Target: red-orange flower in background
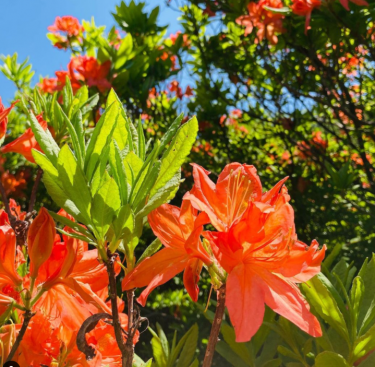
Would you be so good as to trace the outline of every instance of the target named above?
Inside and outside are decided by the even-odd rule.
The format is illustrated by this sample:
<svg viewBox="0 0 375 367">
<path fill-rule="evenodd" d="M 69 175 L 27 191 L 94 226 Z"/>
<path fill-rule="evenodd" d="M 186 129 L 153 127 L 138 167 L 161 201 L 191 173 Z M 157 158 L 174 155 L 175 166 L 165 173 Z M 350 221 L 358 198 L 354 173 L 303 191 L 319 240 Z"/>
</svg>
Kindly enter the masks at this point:
<svg viewBox="0 0 375 367">
<path fill-rule="evenodd" d="M 165 247 L 165 248 L 154 255 L 145 259 L 128 274 L 124 279 L 122 285 L 123 290 L 127 290 L 139 287 L 143 287 L 147 286 L 137 301 L 144 306 L 151 291 L 158 286 L 167 282 L 180 272 L 184 271 L 184 285 L 192 299 L 196 301 L 198 297 L 199 290 L 197 285 L 203 262 L 210 265 L 211 259 L 202 245 L 200 237 L 204 224 L 208 222 L 207 216 L 203 213 L 199 215 L 195 209 L 186 200 L 180 208 L 167 204 L 165 204 L 153 211 L 148 217 L 150 225 L 153 231 Z"/>
<path fill-rule="evenodd" d="M 84 29 L 80 24 L 78 19 L 72 16 L 65 16 L 59 17 L 59 16 L 55 18 L 55 20 L 54 24 L 48 27 L 48 30 L 54 33 L 62 32 L 68 36 L 77 36 L 82 33 Z"/>
<path fill-rule="evenodd" d="M 3 104 L 0 96 L 0 141 L 4 138 L 6 133 L 8 121 L 8 116 L 11 111 L 16 103 L 18 103 L 18 100 L 12 103 L 10 107 L 6 108 L 5 108 Z"/>
<path fill-rule="evenodd" d="M 111 67 L 111 62 L 112 61 L 108 60 L 100 64 L 97 59 L 91 56 L 78 56 L 73 58 L 72 59 L 68 66 L 69 71 L 71 76 L 75 74 L 75 70 L 79 75 L 80 79 L 82 79 L 88 83 L 86 84 L 90 87 L 96 86 L 101 93 L 111 88 L 111 85 L 107 78 Z"/>
<path fill-rule="evenodd" d="M 292 0 L 294 4 L 290 7 L 295 14 L 306 17 L 305 26 L 305 34 L 309 28 L 311 18 L 311 14 L 312 12 L 315 8 L 319 8 L 321 4 L 321 0 Z"/>
<path fill-rule="evenodd" d="M 257 3 L 251 1 L 248 5 L 248 15 L 243 15 L 236 19 L 236 23 L 246 27 L 245 32 L 245 36 L 253 32 L 254 27 L 258 28 L 256 42 L 262 41 L 265 36 L 272 44 L 276 44 L 278 40 L 276 33 L 283 33 L 284 31 L 282 23 L 284 17 L 281 13 L 276 13 L 266 9 L 265 7 L 276 8 L 282 8 L 283 4 L 281 0 L 261 0 Z"/>
<path fill-rule="evenodd" d="M 308 304 L 298 289 L 296 283 L 307 281 L 320 271 L 320 264 L 324 257 L 325 247 L 318 252 L 318 244 L 315 240 L 310 247 L 297 240 L 294 224 L 294 212 L 289 203 L 290 198 L 284 185 L 285 179 L 279 182 L 273 189 L 263 194 L 260 180 L 254 167 L 233 163 L 225 167 L 220 175 L 216 185 L 208 178 L 208 171 L 194 164 L 194 173 L 195 185 L 193 191 L 185 195 L 184 200 L 190 200 L 195 207 L 206 212 L 214 226 L 220 232 L 204 232 L 203 234 L 209 242 L 218 262 L 228 274 L 226 305 L 236 333 L 236 341 L 241 342 L 250 340 L 262 323 L 265 308 L 265 304 L 313 336 L 321 336 L 321 330 L 318 320 L 310 313 Z"/>
<path fill-rule="evenodd" d="M 1 152 L 4 153 L 12 152 L 22 154 L 30 163 L 36 163 L 32 155 L 32 149 L 35 149 L 39 151 L 42 151 L 39 145 L 36 140 L 33 132 L 31 128 L 28 128 L 23 134 L 12 142 L 6 145 L 1 148 Z M 38 121 L 44 130 L 48 129 L 47 128 L 47 122 L 43 119 L 41 114 L 36 117 Z"/>
<path fill-rule="evenodd" d="M 30 226 L 28 232 L 28 252 L 30 259 L 30 276 L 35 279 L 37 277 L 40 266 L 49 258 L 52 252 L 54 242 L 56 234 L 55 225 L 54 221 L 46 209 L 42 207 L 39 212 L 39 213 Z"/>
<path fill-rule="evenodd" d="M 369 5 L 367 1 L 363 0 L 340 0 L 341 5 L 347 10 L 350 11 L 349 5 L 349 1 L 359 6 L 367 6 Z"/>
</svg>

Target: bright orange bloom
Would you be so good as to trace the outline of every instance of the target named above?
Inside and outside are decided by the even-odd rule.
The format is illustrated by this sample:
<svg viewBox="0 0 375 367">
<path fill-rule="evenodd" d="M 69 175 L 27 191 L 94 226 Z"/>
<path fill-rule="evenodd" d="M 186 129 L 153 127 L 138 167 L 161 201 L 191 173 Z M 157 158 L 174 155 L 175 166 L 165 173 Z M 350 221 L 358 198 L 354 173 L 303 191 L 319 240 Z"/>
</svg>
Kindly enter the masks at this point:
<svg viewBox="0 0 375 367">
<path fill-rule="evenodd" d="M 144 306 L 151 291 L 158 286 L 167 282 L 180 272 L 184 271 L 184 285 L 192 299 L 196 301 L 198 297 L 199 289 L 197 285 L 202 267 L 203 263 L 210 264 L 211 260 L 206 251 L 203 247 L 200 238 L 201 232 L 204 224 L 208 222 L 207 216 L 203 213 L 198 215 L 197 211 L 193 209 L 189 202 L 184 202 L 181 208 L 166 204 L 153 211 L 148 217 L 150 225 L 154 233 L 166 247 L 154 255 L 145 259 L 131 272 L 124 279 L 122 285 L 123 290 L 127 290 L 139 287 L 147 286 L 138 299 L 139 303 Z"/>
<path fill-rule="evenodd" d="M 210 243 L 215 256 L 220 264 L 228 274 L 226 303 L 232 323 L 235 329 L 237 342 L 242 342 L 250 340 L 262 323 L 266 303 L 273 310 L 289 320 L 308 333 L 314 336 L 321 336 L 321 330 L 318 320 L 309 312 L 309 306 L 298 289 L 296 283 L 307 281 L 320 271 L 320 264 L 324 257 L 325 247 L 318 252 L 318 244 L 315 240 L 310 247 L 297 240 L 294 223 L 294 212 L 289 203 L 290 198 L 285 187 L 282 187 L 286 179 L 282 180 L 270 191 L 262 194 L 262 187 L 254 167 L 233 163 L 225 167 L 216 185 L 206 177 L 208 172 L 195 164 L 194 169 L 195 187 L 193 192 L 188 194 L 183 198 L 190 200 L 194 206 L 207 213 L 218 232 L 207 232 L 203 234 Z"/>
<path fill-rule="evenodd" d="M 2 292 L 2 288 L 7 285 L 12 285 L 10 286 L 16 287 L 20 285 L 22 280 L 17 271 L 15 266 L 16 264 L 16 238 L 13 230 L 10 225 L 8 216 L 4 210 L 0 210 L 0 292 Z"/>
<path fill-rule="evenodd" d="M 252 200 L 259 201 L 262 194 L 262 186 L 255 167 L 251 165 L 242 165 L 238 163 L 233 163 L 226 166 L 218 178 L 216 185 L 210 180 L 208 176 L 209 172 L 197 164 L 193 164 L 194 190 L 188 193 L 184 196 L 184 200 L 189 200 L 196 209 L 206 212 L 215 228 L 223 232 L 228 230 L 235 223 L 239 221 Z"/>
<path fill-rule="evenodd" d="M 100 366 L 119 367 L 121 359 L 121 352 L 118 346 L 115 338 L 113 326 L 108 324 L 101 320 L 93 331 L 89 332 L 86 336 L 87 343 L 95 349 L 95 357 L 92 361 L 87 361 L 83 353 L 79 352 L 75 343 L 73 348 L 66 359 L 66 363 L 70 366 L 76 366 L 87 367 Z M 121 325 L 124 330 L 128 330 L 128 320 L 125 314 L 120 314 Z M 133 343 L 136 344 L 139 339 L 139 333 L 138 330 L 134 338 Z"/>
<path fill-rule="evenodd" d="M 261 41 L 265 36 L 272 44 L 276 44 L 278 40 L 276 33 L 283 33 L 284 31 L 282 24 L 283 15 L 279 13 L 275 13 L 268 10 L 264 7 L 278 8 L 282 8 L 283 4 L 281 0 L 261 0 L 257 3 L 251 1 L 248 5 L 248 15 L 243 15 L 236 19 L 236 23 L 246 27 L 245 32 L 245 36 L 253 32 L 254 27 L 258 28 L 257 35 L 258 39 L 255 42 Z"/>
<path fill-rule="evenodd" d="M 295 14 L 306 17 L 305 26 L 305 34 L 309 28 L 311 18 L 311 14 L 312 12 L 315 8 L 319 8 L 321 4 L 321 0 L 292 0 L 294 4 L 290 7 Z"/>
<path fill-rule="evenodd" d="M 107 78 L 111 67 L 111 61 L 109 60 L 105 61 L 104 63 L 100 64 L 96 58 L 87 56 L 79 56 L 72 58 L 68 66 L 71 76 L 75 75 L 74 71 L 76 71 L 79 75 L 78 74 L 79 79 L 84 79 L 89 87 L 96 86 L 101 93 L 111 88 L 111 85 Z"/>
<path fill-rule="evenodd" d="M 39 268 L 51 255 L 56 234 L 55 225 L 54 221 L 46 209 L 42 207 L 39 212 L 39 213 L 30 226 L 28 232 L 28 252 L 30 259 L 30 276 L 35 279 L 37 277 Z"/>
<path fill-rule="evenodd" d="M 39 145 L 36 140 L 33 132 L 31 128 L 28 128 L 23 134 L 12 142 L 2 147 L 1 150 L 2 153 L 14 152 L 23 155 L 30 163 L 36 163 L 32 155 L 32 149 L 39 150 L 37 151 L 42 151 Z M 47 128 L 47 122 L 43 120 L 43 119 L 41 114 L 36 117 L 38 121 L 44 130 L 48 129 Z"/>
<path fill-rule="evenodd" d="M 38 367 L 42 365 L 50 366 L 53 360 L 57 358 L 60 352 L 61 342 L 57 336 L 58 330 L 53 328 L 52 327 L 47 317 L 38 312 L 31 320 L 27 330 L 13 359 L 16 362 L 21 366 L 27 366 Z M 0 333 L 1 340 L 4 341 L 5 348 L 4 352 L 3 360 L 6 359 L 19 331 L 21 327 L 21 323 L 17 325 L 7 325 L 3 327 Z"/>
<path fill-rule="evenodd" d="M 16 103 L 18 103 L 18 100 L 12 103 L 10 107 L 6 108 L 4 107 L 1 97 L 0 98 L 0 139 L 4 138 L 5 137 L 8 121 L 8 116 L 10 112 L 13 108 Z"/>
<path fill-rule="evenodd" d="M 74 17 L 70 16 L 65 16 L 61 17 L 57 16 L 54 24 L 48 27 L 48 30 L 54 33 L 62 32 L 66 34 L 68 36 L 77 36 L 82 33 L 84 29 L 80 24 L 78 19 Z"/>
</svg>

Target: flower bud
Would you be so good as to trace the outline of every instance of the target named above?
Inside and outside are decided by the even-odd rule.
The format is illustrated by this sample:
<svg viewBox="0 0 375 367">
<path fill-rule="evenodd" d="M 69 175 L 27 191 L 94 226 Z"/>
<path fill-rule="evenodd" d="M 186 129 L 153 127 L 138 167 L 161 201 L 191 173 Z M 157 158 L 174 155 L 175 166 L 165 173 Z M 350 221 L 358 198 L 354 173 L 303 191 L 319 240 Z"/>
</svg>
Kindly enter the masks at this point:
<svg viewBox="0 0 375 367">
<path fill-rule="evenodd" d="M 37 277 L 38 271 L 40 267 L 50 256 L 52 252 L 55 237 L 56 233 L 54 221 L 45 208 L 41 208 L 39 213 L 30 226 L 28 233 L 28 245 L 30 261 L 30 276 L 35 279 Z"/>
</svg>

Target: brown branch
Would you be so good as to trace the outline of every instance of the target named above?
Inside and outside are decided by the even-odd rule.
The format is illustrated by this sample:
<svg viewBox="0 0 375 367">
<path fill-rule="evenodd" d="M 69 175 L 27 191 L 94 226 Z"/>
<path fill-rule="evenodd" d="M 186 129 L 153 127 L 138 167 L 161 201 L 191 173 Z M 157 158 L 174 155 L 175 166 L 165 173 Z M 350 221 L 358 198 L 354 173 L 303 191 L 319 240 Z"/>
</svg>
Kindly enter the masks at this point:
<svg viewBox="0 0 375 367">
<path fill-rule="evenodd" d="M 216 345 L 218 340 L 219 333 L 225 310 L 226 286 L 224 283 L 217 292 L 217 303 L 215 315 L 212 326 L 208 342 L 204 359 L 203 366 L 201 367 L 211 367 L 215 350 Z"/>
<path fill-rule="evenodd" d="M 9 201 L 3 185 L 0 179 L 0 191 L 3 203 L 4 203 L 6 214 L 7 212 L 10 222 L 12 222 L 12 218 L 14 217 L 10 210 Z"/>
<path fill-rule="evenodd" d="M 127 351 L 124 340 L 123 335 L 119 314 L 117 300 L 116 274 L 115 272 L 114 265 L 116 260 L 117 254 L 114 254 L 107 250 L 108 259 L 105 263 L 107 269 L 109 280 L 109 296 L 111 303 L 112 314 L 113 320 L 113 324 L 115 335 L 116 341 L 121 352 L 122 358 L 122 367 L 126 367 L 127 359 Z"/>
<path fill-rule="evenodd" d="M 126 362 L 125 366 L 128 367 L 132 367 L 133 363 L 134 353 L 134 348 L 133 339 L 138 327 L 138 322 L 136 323 L 134 319 L 134 292 L 133 290 L 129 290 L 128 292 L 127 290 L 128 318 L 128 334 L 125 346 L 126 350 Z"/>
<path fill-rule="evenodd" d="M 11 350 L 6 360 L 8 362 L 12 360 L 24 336 L 28 327 L 29 323 L 31 319 L 35 314 L 33 313 L 29 310 L 28 310 L 24 313 L 24 317 L 22 326 L 14 344 L 13 345 Z"/>
<path fill-rule="evenodd" d="M 35 204 L 36 200 L 36 196 L 39 184 L 41 180 L 43 174 L 43 170 L 40 168 L 39 167 L 37 174 L 33 187 L 30 199 L 28 211 L 29 213 L 33 211 Z"/>
</svg>

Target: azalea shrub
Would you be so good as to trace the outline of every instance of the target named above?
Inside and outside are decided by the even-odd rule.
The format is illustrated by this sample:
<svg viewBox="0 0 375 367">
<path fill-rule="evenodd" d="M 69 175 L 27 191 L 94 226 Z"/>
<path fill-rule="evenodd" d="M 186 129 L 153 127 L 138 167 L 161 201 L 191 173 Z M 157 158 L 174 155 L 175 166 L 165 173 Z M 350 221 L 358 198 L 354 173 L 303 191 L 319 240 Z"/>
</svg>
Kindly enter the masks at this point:
<svg viewBox="0 0 375 367">
<path fill-rule="evenodd" d="M 365 1 L 258 1 L 165 1 L 180 14 L 181 31 L 169 35 L 158 19 L 159 7 L 146 11 L 145 3 L 132 1 L 118 4 L 113 14 L 116 25 L 110 29 L 65 14 L 56 18 L 46 33 L 56 51 L 72 54 L 67 67 L 37 81 L 28 59 L 19 61 L 17 54 L 2 57 L 1 71 L 17 88 L 13 101 L 0 100 L 0 187 L 0 365 L 13 360 L 21 366 L 197 367 L 222 366 L 279 367 L 373 366 L 375 353 L 375 262 L 373 254 L 374 176 L 374 133 L 372 124 L 373 6 Z"/>
</svg>

